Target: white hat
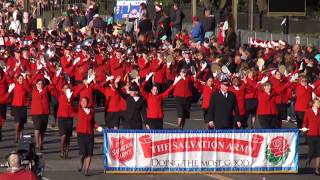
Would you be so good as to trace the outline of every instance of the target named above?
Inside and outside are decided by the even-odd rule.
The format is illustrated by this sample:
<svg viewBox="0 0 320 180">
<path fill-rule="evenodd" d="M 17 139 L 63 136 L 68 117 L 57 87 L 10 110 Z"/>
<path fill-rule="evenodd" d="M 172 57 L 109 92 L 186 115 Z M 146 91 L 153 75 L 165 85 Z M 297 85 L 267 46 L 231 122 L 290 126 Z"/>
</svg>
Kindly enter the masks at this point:
<svg viewBox="0 0 320 180">
<path fill-rule="evenodd" d="M 99 17 L 99 14 L 96 14 L 92 17 Z"/>
</svg>

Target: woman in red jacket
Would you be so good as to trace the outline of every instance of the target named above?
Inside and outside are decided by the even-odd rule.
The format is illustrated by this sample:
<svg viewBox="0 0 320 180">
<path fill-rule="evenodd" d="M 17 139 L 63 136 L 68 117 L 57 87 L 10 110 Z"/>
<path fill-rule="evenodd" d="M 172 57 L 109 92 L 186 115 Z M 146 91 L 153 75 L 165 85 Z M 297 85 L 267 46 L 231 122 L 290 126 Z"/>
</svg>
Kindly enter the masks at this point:
<svg viewBox="0 0 320 180">
<path fill-rule="evenodd" d="M 32 117 L 34 129 L 35 139 L 36 148 L 37 148 L 42 151 L 43 147 L 43 141 L 48 122 L 48 117 L 50 109 L 49 96 L 50 91 L 50 87 L 48 86 L 44 86 L 44 80 L 39 78 L 36 82 L 35 86 L 32 90 L 32 98 L 31 105 L 30 114 Z"/>
<path fill-rule="evenodd" d="M 193 79 L 189 76 L 187 74 L 187 70 L 183 68 L 180 71 L 180 75 L 181 79 L 177 83 L 174 88 L 173 92 L 173 96 L 176 98 L 177 118 L 177 124 L 178 128 L 183 129 L 185 124 L 185 120 L 189 118 L 190 118 L 190 112 L 192 96 L 192 89 Z"/>
<path fill-rule="evenodd" d="M 258 92 L 258 101 L 257 116 L 259 124 L 257 127 L 260 128 L 269 129 L 273 129 L 278 128 L 277 114 L 276 99 L 276 95 L 280 93 L 288 87 L 290 86 L 290 82 L 284 85 L 277 89 L 272 89 L 272 86 L 270 82 L 266 82 L 269 78 L 265 77 L 261 80 L 262 86 Z"/>
<path fill-rule="evenodd" d="M 253 67 L 252 69 L 250 69 L 247 76 L 244 81 L 245 83 L 245 105 L 246 115 L 246 119 L 248 119 L 250 124 L 248 124 L 249 126 L 249 128 L 253 128 L 254 123 L 255 125 L 257 106 L 258 106 L 257 93 L 257 88 L 256 88 L 258 80 L 257 79 L 256 75 L 256 71 Z"/>
<path fill-rule="evenodd" d="M 235 76 L 232 79 L 232 86 L 229 87 L 229 90 L 235 94 L 238 106 L 240 116 L 241 128 L 246 128 L 248 127 L 247 118 L 246 120 L 245 102 L 245 85 L 241 83 L 241 79 L 239 77 Z"/>
<path fill-rule="evenodd" d="M 93 109 L 88 107 L 88 98 L 83 97 L 80 101 L 80 106 L 78 110 L 78 119 L 76 131 L 77 131 L 77 137 L 79 149 L 79 153 L 81 157 L 80 160 L 80 167 L 77 171 L 82 171 L 84 168 L 84 173 L 87 177 L 91 161 L 91 158 L 93 154 L 94 142 L 94 129 L 98 127 L 99 126 L 95 123 L 94 116 L 94 111 Z"/>
<path fill-rule="evenodd" d="M 69 84 L 64 84 L 62 88 L 63 89 L 57 89 L 57 91 L 53 94 L 57 97 L 59 104 L 57 115 L 60 139 L 60 157 L 63 158 L 67 158 L 68 156 L 69 147 L 70 141 L 70 137 L 72 136 L 73 124 L 73 119 L 75 114 L 73 104 L 73 99 L 75 98 L 74 94 L 69 86 Z"/>
<path fill-rule="evenodd" d="M 168 97 L 169 94 L 172 90 L 177 82 L 176 80 L 165 92 L 161 93 L 159 93 L 159 89 L 157 85 L 153 85 L 151 89 L 151 93 L 146 92 L 144 86 L 148 83 L 146 83 L 149 79 L 148 75 L 147 78 L 143 85 L 139 88 L 143 97 L 144 97 L 147 102 L 147 117 L 146 128 L 149 129 L 163 129 L 163 119 L 164 115 L 163 110 L 163 100 Z M 139 84 L 137 80 L 136 82 L 138 84 Z"/>
<path fill-rule="evenodd" d="M 23 134 L 24 124 L 26 123 L 27 119 L 27 107 L 29 103 L 28 102 L 28 92 L 31 92 L 31 88 L 30 88 L 28 80 L 26 79 L 24 74 L 19 74 L 15 80 L 14 78 L 14 82 L 15 86 L 13 90 L 12 104 L 12 112 L 11 110 L 12 116 L 13 116 L 16 123 L 15 125 L 16 129 L 15 134 L 15 141 L 16 143 L 22 138 Z"/>
<path fill-rule="evenodd" d="M 299 83 L 297 83 L 293 84 L 293 90 L 295 90 L 296 97 L 295 108 L 296 113 L 297 125 L 299 129 L 302 127 L 304 116 L 305 111 L 308 109 L 309 103 L 312 99 L 312 95 L 313 89 L 312 87 L 308 85 L 307 77 L 305 76 L 301 76 L 300 79 Z"/>
<path fill-rule="evenodd" d="M 2 69 L 1 67 L 0 69 L 0 142 L 2 139 L 2 127 L 6 119 L 7 107 L 7 98 L 6 96 L 8 92 L 8 88 L 10 83 L 11 83 L 11 80 L 9 80 Z"/>
<path fill-rule="evenodd" d="M 316 159 L 315 168 L 315 173 L 316 175 L 320 175 L 320 114 L 319 110 L 320 106 L 320 100 L 318 99 L 314 99 L 312 105 L 313 103 L 312 108 L 307 109 L 305 112 L 302 131 L 303 130 L 307 131 L 308 142 L 309 150 L 307 165 L 310 165 L 312 159 L 314 158 Z"/>
</svg>

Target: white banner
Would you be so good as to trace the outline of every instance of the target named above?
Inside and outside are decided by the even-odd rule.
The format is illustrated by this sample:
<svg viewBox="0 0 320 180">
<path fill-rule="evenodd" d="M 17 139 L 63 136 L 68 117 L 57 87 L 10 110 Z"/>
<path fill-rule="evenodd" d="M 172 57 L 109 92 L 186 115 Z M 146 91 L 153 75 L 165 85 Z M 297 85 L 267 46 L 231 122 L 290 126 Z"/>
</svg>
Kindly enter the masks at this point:
<svg viewBox="0 0 320 180">
<path fill-rule="evenodd" d="M 105 172 L 166 172 L 193 172 L 197 173 L 202 172 L 225 172 L 258 173 L 262 172 L 289 173 L 297 173 L 298 169 L 298 131 L 293 129 L 285 129 L 281 130 L 215 130 L 211 131 L 205 130 L 187 130 L 183 131 L 173 130 L 149 131 L 145 130 L 105 130 L 104 137 L 105 162 L 104 166 Z"/>
</svg>

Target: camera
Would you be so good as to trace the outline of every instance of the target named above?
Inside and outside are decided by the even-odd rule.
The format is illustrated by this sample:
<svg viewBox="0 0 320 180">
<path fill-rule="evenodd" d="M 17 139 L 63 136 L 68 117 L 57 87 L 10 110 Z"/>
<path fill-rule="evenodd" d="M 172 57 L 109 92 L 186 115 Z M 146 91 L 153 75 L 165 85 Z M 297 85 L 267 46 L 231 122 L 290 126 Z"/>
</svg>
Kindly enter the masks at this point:
<svg viewBox="0 0 320 180">
<path fill-rule="evenodd" d="M 17 149 L 13 152 L 21 157 L 20 158 L 21 162 L 20 163 L 21 165 L 24 169 L 32 171 L 35 175 L 41 179 L 43 175 L 45 163 L 44 164 L 44 159 L 42 153 L 37 153 L 35 149 L 35 144 L 33 140 L 35 138 L 31 135 L 24 135 L 17 145 Z M 0 167 L 4 168 L 8 168 L 8 163 L 4 164 L 1 164 Z M 11 153 L 7 156 L 10 157 Z"/>
</svg>

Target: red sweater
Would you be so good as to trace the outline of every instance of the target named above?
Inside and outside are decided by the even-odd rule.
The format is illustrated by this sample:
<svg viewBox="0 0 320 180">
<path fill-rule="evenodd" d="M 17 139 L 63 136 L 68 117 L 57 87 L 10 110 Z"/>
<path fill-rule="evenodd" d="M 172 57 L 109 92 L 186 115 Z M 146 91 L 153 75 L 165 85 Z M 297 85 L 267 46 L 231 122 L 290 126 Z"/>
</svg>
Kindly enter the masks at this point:
<svg viewBox="0 0 320 180">
<path fill-rule="evenodd" d="M 0 80 L 0 104 L 7 104 L 7 98 L 5 98 L 5 97 L 8 92 L 7 93 L 8 89 L 8 86 L 11 80 L 9 80 L 3 73 L 2 77 L 3 76 Z"/>
<path fill-rule="evenodd" d="M 312 97 L 312 91 L 313 91 L 312 87 L 308 86 L 308 85 L 304 87 L 299 83 L 297 84 L 295 84 L 296 97 L 295 110 L 297 111 L 304 112 L 308 109 L 310 101 L 311 101 Z"/>
<path fill-rule="evenodd" d="M 310 108 L 305 111 L 305 112 L 303 124 L 303 127 L 309 128 L 309 131 L 307 133 L 308 136 L 320 136 L 320 112 L 319 108 L 316 115 L 311 108 Z"/>
<path fill-rule="evenodd" d="M 192 88 L 192 82 L 193 84 L 191 77 L 187 77 L 184 79 L 181 78 L 181 79 L 175 86 L 173 91 L 173 95 L 176 97 L 182 97 L 186 98 L 187 97 L 191 97 L 192 95 L 192 91 L 191 86 Z"/>
<path fill-rule="evenodd" d="M 0 175 L 0 179 L 3 180 L 35 180 L 39 179 L 33 174 L 33 172 L 25 170 L 21 170 L 15 173 L 6 172 L 1 174 Z"/>
<path fill-rule="evenodd" d="M 117 57 L 112 57 L 110 61 L 110 67 L 111 75 L 115 76 L 113 77 L 119 77 L 117 76 L 123 77 L 125 73 L 125 69 L 122 63 L 120 65 L 119 60 L 120 59 L 115 58 Z"/>
<path fill-rule="evenodd" d="M 94 133 L 94 129 L 96 125 L 95 124 L 94 116 L 94 112 L 91 108 L 89 114 L 86 113 L 83 109 L 84 108 L 79 108 L 78 111 L 78 119 L 76 131 L 77 133 L 86 134 L 92 134 Z"/>
<path fill-rule="evenodd" d="M 75 108 L 73 106 L 72 100 L 74 97 L 75 96 L 71 97 L 70 103 L 68 100 L 65 93 L 61 91 L 59 94 L 55 93 L 55 96 L 58 97 L 59 106 L 58 108 L 57 117 L 60 118 L 73 118 L 75 114 Z"/>
<path fill-rule="evenodd" d="M 257 83 L 256 79 L 251 79 L 248 77 L 246 78 L 246 82 L 245 87 L 246 85 L 245 94 L 245 99 L 248 99 L 257 98 L 257 88 L 256 90 Z"/>
<path fill-rule="evenodd" d="M 94 89 L 95 89 L 93 84 L 92 83 L 87 86 L 83 84 L 80 84 L 75 87 L 74 96 L 76 96 L 80 95 L 80 99 L 84 98 L 82 97 L 87 97 L 89 99 L 88 106 L 90 107 L 94 107 L 94 96 L 93 98 Z"/>
</svg>

